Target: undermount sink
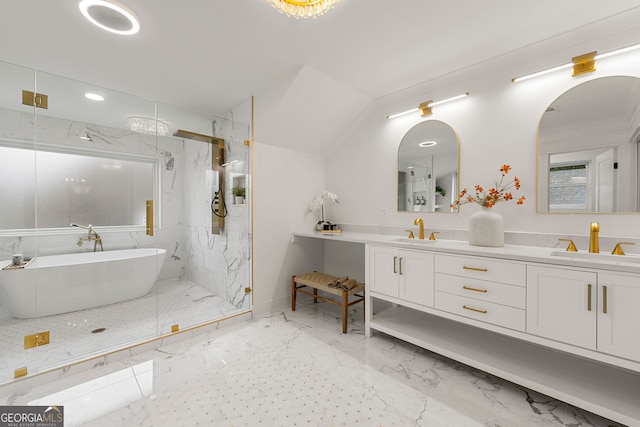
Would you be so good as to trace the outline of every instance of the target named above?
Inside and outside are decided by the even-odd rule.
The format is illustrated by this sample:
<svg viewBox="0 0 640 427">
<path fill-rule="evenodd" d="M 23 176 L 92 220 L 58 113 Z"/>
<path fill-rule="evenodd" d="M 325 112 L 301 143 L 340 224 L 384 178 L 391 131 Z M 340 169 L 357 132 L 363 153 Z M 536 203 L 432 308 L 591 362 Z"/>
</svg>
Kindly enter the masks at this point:
<svg viewBox="0 0 640 427">
<path fill-rule="evenodd" d="M 436 240 L 432 240 L 424 239 L 422 240 L 417 238 L 411 239 L 407 237 L 402 237 L 400 238 L 396 238 L 391 241 L 396 242 L 397 242 L 413 244 L 432 244 L 436 242 Z"/>
<path fill-rule="evenodd" d="M 568 251 L 552 251 L 550 255 L 555 256 L 570 258 L 590 260 L 606 262 L 619 262 L 636 263 L 640 263 L 640 256 L 636 255 L 631 255 L 627 254 L 623 255 L 615 255 L 607 253 L 574 252 Z"/>
</svg>

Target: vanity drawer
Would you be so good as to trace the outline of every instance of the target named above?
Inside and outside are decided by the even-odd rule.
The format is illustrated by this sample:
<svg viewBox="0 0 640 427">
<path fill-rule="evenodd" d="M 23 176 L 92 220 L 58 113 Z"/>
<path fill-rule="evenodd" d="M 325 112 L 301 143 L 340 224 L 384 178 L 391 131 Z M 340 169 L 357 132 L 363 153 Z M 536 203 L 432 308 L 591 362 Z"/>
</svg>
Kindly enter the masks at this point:
<svg viewBox="0 0 640 427">
<path fill-rule="evenodd" d="M 435 308 L 451 313 L 516 330 L 524 331 L 526 318 L 525 314 L 525 310 L 506 306 L 442 292 L 436 291 L 435 296 Z"/>
<path fill-rule="evenodd" d="M 440 273 L 436 273 L 435 278 L 435 287 L 436 291 L 446 292 L 464 297 L 513 307 L 521 309 L 525 309 L 526 305 L 526 287 L 457 276 Z"/>
<path fill-rule="evenodd" d="M 520 263 L 475 257 L 468 257 L 437 254 L 435 260 L 435 269 L 436 273 L 442 273 L 460 276 L 510 284 L 524 287 L 526 283 L 526 265 Z"/>
</svg>

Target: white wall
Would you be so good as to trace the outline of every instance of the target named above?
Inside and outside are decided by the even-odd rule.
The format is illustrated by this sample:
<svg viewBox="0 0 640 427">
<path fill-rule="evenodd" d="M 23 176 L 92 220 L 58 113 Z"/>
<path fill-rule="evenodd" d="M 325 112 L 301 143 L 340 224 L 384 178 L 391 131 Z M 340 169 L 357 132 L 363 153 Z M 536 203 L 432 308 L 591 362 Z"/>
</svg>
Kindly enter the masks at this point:
<svg viewBox="0 0 640 427">
<path fill-rule="evenodd" d="M 254 195 L 253 204 L 254 212 L 253 235 L 254 248 L 253 269 L 254 292 L 253 307 L 254 315 L 258 317 L 287 307 L 290 303 L 291 287 L 291 276 L 321 269 L 324 261 L 322 249 L 307 239 L 299 239 L 295 243 L 291 241 L 291 233 L 298 230 L 311 230 L 317 221 L 312 213 L 306 213 L 309 203 L 324 190 L 324 162 L 321 156 L 255 142 L 254 147 Z"/>
<path fill-rule="evenodd" d="M 527 199 L 524 205 L 518 206 L 513 202 L 501 204 L 495 208 L 504 216 L 506 231 L 583 235 L 588 234 L 590 221 L 600 221 L 601 236 L 640 236 L 640 217 L 636 215 L 570 214 L 536 214 L 536 134 L 539 121 L 546 107 L 564 91 L 589 79 L 613 75 L 640 76 L 640 51 L 599 61 L 596 72 L 572 79 L 570 69 L 519 83 L 511 83 L 511 78 L 570 61 L 571 57 L 596 49 L 607 51 L 637 43 L 640 30 L 636 25 L 630 30 L 584 42 L 576 42 L 576 35 L 569 35 L 464 70 L 436 81 L 427 83 L 420 89 L 376 101 L 377 107 L 360 126 L 342 137 L 342 143 L 325 161 L 326 186 L 341 196 L 341 203 L 333 217 L 338 223 L 353 224 L 388 225 L 410 227 L 416 214 L 396 212 L 397 148 L 404 134 L 419 121 L 434 119 L 444 121 L 454 128 L 460 139 L 460 187 L 472 188 L 477 184 L 487 187 L 500 177 L 500 165 L 509 164 L 513 169 L 511 173 L 522 180 L 522 192 Z M 460 214 L 422 213 L 426 229 L 467 229 L 469 217 L 478 207 L 464 206 Z M 409 109 L 428 99 L 444 99 L 468 91 L 472 94 L 463 100 L 435 107 L 433 115 L 427 118 L 406 116 L 390 120 L 386 119 L 387 115 Z"/>
<path fill-rule="evenodd" d="M 521 179 L 527 202 L 520 207 L 513 202 L 499 205 L 496 209 L 504 215 L 506 231 L 576 235 L 587 235 L 590 221 L 600 221 L 602 236 L 640 236 L 640 217 L 636 215 L 564 215 L 536 213 L 536 136 L 538 123 L 546 107 L 564 91 L 589 79 L 618 74 L 640 76 L 640 52 L 600 61 L 597 72 L 573 79 L 567 71 L 516 84 L 511 83 L 511 78 L 567 62 L 574 56 L 597 49 L 602 52 L 637 43 L 640 38 L 640 28 L 632 18 L 626 24 L 603 29 L 601 23 L 575 31 L 499 58 L 476 65 L 409 90 L 380 99 L 366 108 L 331 146 L 331 150 L 323 156 L 273 146 L 275 142 L 261 139 L 261 118 L 268 117 L 269 105 L 260 104 L 262 98 L 257 97 L 254 157 L 254 315 L 259 316 L 288 307 L 290 299 L 290 275 L 339 266 L 341 272 L 349 267 L 340 254 L 352 256 L 349 273 L 355 277 L 364 270 L 364 259 L 358 266 L 350 247 L 343 251 L 332 246 L 324 247 L 311 239 L 298 239 L 297 243 L 291 243 L 291 232 L 312 229 L 317 219 L 306 213 L 307 205 L 324 189 L 334 192 L 340 197 L 340 205 L 328 205 L 327 217 L 336 223 L 366 225 L 412 227 L 416 213 L 397 212 L 397 148 L 404 134 L 424 118 L 407 116 L 391 120 L 386 119 L 387 115 L 409 109 L 428 99 L 438 100 L 469 91 L 471 96 L 463 100 L 436 107 L 430 119 L 442 120 L 454 128 L 460 139 L 460 187 L 472 187 L 476 184 L 489 185 L 500 176 L 499 168 L 506 162 L 513 167 L 512 173 Z M 461 213 L 421 213 L 426 229 L 467 229 L 469 216 L 477 210 L 477 206 L 464 206 Z M 295 141 L 276 141 L 279 146 L 295 146 Z"/>
</svg>

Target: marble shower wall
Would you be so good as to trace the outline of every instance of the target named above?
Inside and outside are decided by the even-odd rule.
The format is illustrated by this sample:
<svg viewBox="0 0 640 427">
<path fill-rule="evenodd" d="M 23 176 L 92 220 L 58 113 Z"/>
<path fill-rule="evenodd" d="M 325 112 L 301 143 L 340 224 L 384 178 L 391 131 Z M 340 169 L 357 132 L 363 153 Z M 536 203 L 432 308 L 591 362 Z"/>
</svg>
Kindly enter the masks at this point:
<svg viewBox="0 0 640 427">
<path fill-rule="evenodd" d="M 245 293 L 245 288 L 251 286 L 250 268 L 251 258 L 250 211 L 249 197 L 245 204 L 234 204 L 232 190 L 234 179 L 243 180 L 249 196 L 250 168 L 250 148 L 244 145 L 244 141 L 249 139 L 248 126 L 225 119 L 218 119 L 212 123 L 212 135 L 225 140 L 225 162 L 232 163 L 224 168 L 224 199 L 227 208 L 224 227 L 220 234 L 211 234 L 212 213 L 211 208 L 212 187 L 211 164 L 211 144 L 188 140 L 184 140 L 184 212 L 183 223 L 185 227 L 185 276 L 223 298 L 237 308 L 250 308 L 250 294 Z"/>
<path fill-rule="evenodd" d="M 97 228 L 103 239 L 105 250 L 145 247 L 159 247 L 168 251 L 160 275 L 161 279 L 186 277 L 218 295 L 238 308 L 249 308 L 249 295 L 243 290 L 251 286 L 250 267 L 251 244 L 249 203 L 234 206 L 232 192 L 233 178 L 243 177 L 249 195 L 250 148 L 243 143 L 250 138 L 247 124 L 239 124 L 227 119 L 218 119 L 210 123 L 212 135 L 225 139 L 225 162 L 237 161 L 225 168 L 225 198 L 228 210 L 224 229 L 220 235 L 211 235 L 211 144 L 190 140 L 141 134 L 135 132 L 79 122 L 0 109 L 0 138 L 16 141 L 33 141 L 35 134 L 38 143 L 116 153 L 148 156 L 158 159 L 160 167 L 161 216 L 155 220 L 160 226 L 153 237 L 146 236 L 144 230 L 128 231 L 113 231 Z M 22 253 L 26 256 L 85 252 L 93 249 L 88 245 L 79 248 L 76 243 L 82 231 L 71 229 L 38 235 L 29 232 L 0 236 L 0 260 L 10 259 L 13 253 Z M 80 136 L 89 136 L 91 140 L 82 140 Z"/>
<path fill-rule="evenodd" d="M 161 213 L 161 228 L 157 230 L 154 237 L 146 236 L 144 230 L 128 231 L 113 231 L 97 228 L 103 240 L 105 250 L 145 247 L 159 247 L 167 250 L 167 255 L 160 274 L 161 278 L 182 277 L 184 268 L 183 253 L 184 226 L 180 223 L 182 214 L 183 170 L 183 147 L 178 139 L 167 137 L 157 137 L 114 128 L 42 116 L 0 109 L 0 138 L 15 141 L 32 142 L 35 134 L 38 143 L 111 153 L 141 155 L 159 159 L 160 169 Z M 12 253 L 22 253 L 26 256 L 85 252 L 93 250 L 91 245 L 77 246 L 78 237 L 85 231 L 71 229 L 36 235 L 30 231 L 0 236 L 0 260 L 11 259 Z M 90 140 L 79 139 L 82 136 L 89 136 Z"/>
</svg>

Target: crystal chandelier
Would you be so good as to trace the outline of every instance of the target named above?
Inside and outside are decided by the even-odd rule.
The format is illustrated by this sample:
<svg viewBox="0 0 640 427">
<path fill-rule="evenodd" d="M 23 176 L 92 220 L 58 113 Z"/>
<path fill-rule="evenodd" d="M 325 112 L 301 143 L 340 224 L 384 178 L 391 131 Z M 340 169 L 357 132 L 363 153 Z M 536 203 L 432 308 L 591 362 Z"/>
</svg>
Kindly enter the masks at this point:
<svg viewBox="0 0 640 427">
<path fill-rule="evenodd" d="M 164 136 L 169 133 L 169 127 L 168 123 L 156 119 L 143 117 L 128 117 L 127 120 L 127 126 L 131 131 L 144 134 L 151 135 L 155 135 Z"/>
<path fill-rule="evenodd" d="M 271 0 L 272 6 L 277 9 L 280 13 L 284 13 L 288 16 L 292 16 L 297 19 L 301 18 L 306 19 L 310 17 L 315 18 L 323 14 L 335 6 L 340 0 L 309 0 L 305 1 L 285 0 Z"/>
</svg>

